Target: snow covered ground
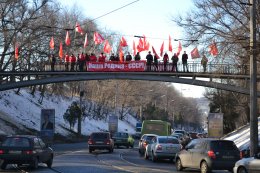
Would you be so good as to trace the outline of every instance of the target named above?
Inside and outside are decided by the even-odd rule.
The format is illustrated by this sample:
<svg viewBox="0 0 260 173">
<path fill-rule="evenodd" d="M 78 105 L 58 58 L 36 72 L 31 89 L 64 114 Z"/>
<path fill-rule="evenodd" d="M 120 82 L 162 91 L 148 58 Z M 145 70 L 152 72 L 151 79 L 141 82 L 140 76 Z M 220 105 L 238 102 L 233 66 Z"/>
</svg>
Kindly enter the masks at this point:
<svg viewBox="0 0 260 173">
<path fill-rule="evenodd" d="M 250 128 L 249 124 L 246 125 L 240 128 L 225 136 L 224 139 L 230 140 L 234 141 L 238 148 L 242 149 L 244 148 L 248 148 L 248 147 L 250 144 Z M 260 139 L 260 118 L 258 118 L 258 139 Z M 259 142 L 259 147 L 260 145 L 260 140 Z"/>
<path fill-rule="evenodd" d="M 15 133 L 14 128 L 10 127 L 10 123 L 13 123 L 21 129 L 26 131 L 27 128 L 34 129 L 38 131 L 40 130 L 40 125 L 41 109 L 55 109 L 55 133 L 62 134 L 60 135 L 66 136 L 69 132 L 62 127 L 69 128 L 69 124 L 64 121 L 63 115 L 72 102 L 80 99 L 76 98 L 72 99 L 68 98 L 64 98 L 55 96 L 45 96 L 41 104 L 39 102 L 40 94 L 36 92 L 34 96 L 31 95 L 28 90 L 22 89 L 19 95 L 16 94 L 14 90 L 10 90 L 2 92 L 0 92 L 0 133 L 9 135 Z M 91 119 L 86 118 L 82 124 L 82 134 L 87 135 L 94 131 L 108 130 L 108 123 L 104 120 L 98 121 Z M 119 124 L 118 127 L 119 131 L 127 131 L 132 134 L 136 133 L 135 132 L 135 125 L 137 120 L 128 114 L 126 118 L 128 122 L 119 120 Z M 77 123 L 74 128 L 75 133 L 77 130 Z"/>
</svg>

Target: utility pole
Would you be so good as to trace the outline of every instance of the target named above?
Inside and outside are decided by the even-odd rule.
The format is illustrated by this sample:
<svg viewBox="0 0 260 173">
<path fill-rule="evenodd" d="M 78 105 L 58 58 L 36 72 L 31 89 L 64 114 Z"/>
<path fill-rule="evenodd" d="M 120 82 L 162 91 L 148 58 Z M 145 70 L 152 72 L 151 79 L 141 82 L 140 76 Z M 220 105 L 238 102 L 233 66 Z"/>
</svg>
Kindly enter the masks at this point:
<svg viewBox="0 0 260 173">
<path fill-rule="evenodd" d="M 256 79 L 257 71 L 256 52 L 256 0 L 250 0 L 250 49 L 250 156 L 254 156 L 257 152 L 258 144 L 258 127 L 257 108 L 257 83 Z"/>
</svg>

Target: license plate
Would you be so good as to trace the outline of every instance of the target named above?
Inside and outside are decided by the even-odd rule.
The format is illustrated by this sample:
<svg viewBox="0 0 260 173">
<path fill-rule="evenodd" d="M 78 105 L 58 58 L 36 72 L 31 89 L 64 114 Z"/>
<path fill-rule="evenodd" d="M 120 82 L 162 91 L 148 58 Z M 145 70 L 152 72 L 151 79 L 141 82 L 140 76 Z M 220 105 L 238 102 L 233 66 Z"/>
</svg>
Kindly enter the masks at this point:
<svg viewBox="0 0 260 173">
<path fill-rule="evenodd" d="M 21 154 L 21 151 L 14 151 L 10 150 L 9 153 L 10 154 Z"/>
<path fill-rule="evenodd" d="M 116 140 L 117 142 L 121 142 L 123 140 Z"/>
<path fill-rule="evenodd" d="M 173 147 L 166 147 L 166 150 L 173 150 L 175 148 Z"/>
<path fill-rule="evenodd" d="M 104 142 L 100 141 L 95 142 L 98 144 L 102 144 Z"/>
<path fill-rule="evenodd" d="M 233 159 L 235 157 L 233 156 L 222 156 L 223 159 Z"/>
</svg>

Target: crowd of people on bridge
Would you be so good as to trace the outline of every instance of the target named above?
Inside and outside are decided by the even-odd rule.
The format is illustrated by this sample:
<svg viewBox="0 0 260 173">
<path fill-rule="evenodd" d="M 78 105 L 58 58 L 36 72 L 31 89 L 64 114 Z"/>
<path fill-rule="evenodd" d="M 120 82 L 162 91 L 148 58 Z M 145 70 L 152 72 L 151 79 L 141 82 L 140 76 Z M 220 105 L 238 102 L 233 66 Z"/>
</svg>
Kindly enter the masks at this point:
<svg viewBox="0 0 260 173">
<path fill-rule="evenodd" d="M 110 61 L 116 63 L 125 62 L 136 61 L 140 61 L 141 59 L 140 53 L 138 52 L 133 56 L 132 56 L 129 51 L 126 56 L 120 55 L 115 55 L 113 52 L 108 58 L 102 51 L 99 56 L 97 56 L 93 53 L 89 54 L 81 52 L 81 53 L 76 56 L 73 54 L 69 55 L 67 52 L 64 59 L 64 62 L 60 62 L 65 64 L 65 71 L 86 71 L 86 63 L 89 62 L 105 62 Z M 179 58 L 177 53 L 174 53 L 170 60 L 168 53 L 164 53 L 162 62 L 163 66 L 163 71 L 166 71 L 179 72 L 178 67 Z M 146 62 L 146 70 L 148 71 L 152 71 L 152 66 L 154 67 L 154 71 L 159 71 L 159 66 L 158 68 L 159 63 L 158 59 L 161 58 L 156 54 L 152 55 L 150 50 L 148 53 L 145 58 Z M 189 72 L 188 67 L 188 55 L 185 50 L 181 57 L 183 68 L 183 72 Z M 52 53 L 49 60 L 51 65 L 51 71 L 55 71 L 55 64 L 57 64 L 57 62 L 56 58 Z M 204 54 L 201 61 L 201 65 L 203 66 L 203 71 L 206 72 L 206 68 L 208 60 Z M 167 70 L 167 65 L 168 67 L 170 63 L 172 68 Z M 169 62 L 171 59 L 171 63 Z"/>
</svg>

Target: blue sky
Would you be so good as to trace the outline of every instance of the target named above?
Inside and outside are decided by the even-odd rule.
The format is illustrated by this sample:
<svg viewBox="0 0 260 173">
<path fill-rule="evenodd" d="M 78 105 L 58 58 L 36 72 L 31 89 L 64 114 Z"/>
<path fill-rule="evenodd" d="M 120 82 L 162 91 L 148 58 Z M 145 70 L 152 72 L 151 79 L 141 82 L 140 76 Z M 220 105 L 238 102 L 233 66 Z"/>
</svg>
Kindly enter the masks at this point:
<svg viewBox="0 0 260 173">
<path fill-rule="evenodd" d="M 176 39 L 185 38 L 185 36 L 182 32 L 180 28 L 174 24 L 171 20 L 174 16 L 184 13 L 192 8 L 193 6 L 192 0 L 138 0 L 71 0 L 59 0 L 64 7 L 70 7 L 76 4 L 78 10 L 82 12 L 84 16 L 94 19 L 107 13 L 131 3 L 132 4 L 105 16 L 95 20 L 101 30 L 109 30 L 118 31 L 118 33 L 124 35 L 129 45 L 133 46 L 132 45 L 133 40 L 135 40 L 137 45 L 138 38 L 132 37 L 135 35 L 145 35 L 151 46 L 152 44 L 158 52 L 162 43 L 164 38 L 165 42 L 164 44 L 165 50 L 168 48 L 168 39 L 170 34 L 172 39 Z M 172 41 L 173 48 L 177 48 L 177 42 Z"/>
<path fill-rule="evenodd" d="M 116 31 L 124 36 L 127 41 L 131 49 L 132 47 L 133 39 L 138 44 L 138 38 L 132 37 L 135 35 L 145 35 L 150 43 L 156 50 L 158 54 L 162 43 L 164 40 L 164 50 L 168 50 L 168 39 L 170 34 L 172 40 L 173 48 L 173 52 L 175 52 L 177 47 L 178 42 L 173 41 L 173 39 L 182 39 L 186 38 L 183 31 L 171 21 L 174 16 L 185 13 L 193 8 L 192 0 L 128 0 L 58 0 L 62 5 L 69 8 L 75 5 L 79 11 L 81 11 L 84 16 L 94 19 L 128 4 L 133 3 L 130 5 L 125 7 L 105 16 L 95 20 L 99 28 L 103 31 L 109 30 Z M 173 84 L 177 89 L 181 91 L 184 96 L 189 97 L 200 97 L 204 91 L 204 87 L 180 84 Z M 186 48 L 183 46 L 182 51 L 186 50 L 188 54 L 194 47 L 190 47 Z M 145 56 L 148 52 L 142 52 L 141 56 Z"/>
</svg>

